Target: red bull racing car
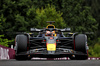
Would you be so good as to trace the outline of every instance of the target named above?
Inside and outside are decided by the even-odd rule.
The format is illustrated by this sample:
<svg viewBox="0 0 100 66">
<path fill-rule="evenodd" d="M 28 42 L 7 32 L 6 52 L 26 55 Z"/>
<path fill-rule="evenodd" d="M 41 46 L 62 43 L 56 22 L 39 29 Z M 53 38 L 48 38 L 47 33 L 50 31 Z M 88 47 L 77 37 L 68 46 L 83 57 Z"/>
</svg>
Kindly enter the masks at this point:
<svg viewBox="0 0 100 66">
<path fill-rule="evenodd" d="M 18 34 L 15 39 L 15 46 L 16 56 L 16 60 L 28 60 L 32 58 L 33 57 L 49 58 L 53 58 L 68 57 L 73 60 L 73 59 L 80 60 L 86 60 L 88 57 L 88 53 L 87 38 L 86 34 L 70 33 L 71 29 L 70 31 L 70 28 L 59 29 L 55 28 L 55 26 L 51 23 L 54 23 L 54 21 L 49 21 L 47 22 L 51 24 L 47 25 L 47 27 L 43 29 L 32 28 L 30 29 L 32 33 L 28 33 Z M 38 34 L 37 36 L 34 36 L 35 32 L 39 33 Z"/>
</svg>

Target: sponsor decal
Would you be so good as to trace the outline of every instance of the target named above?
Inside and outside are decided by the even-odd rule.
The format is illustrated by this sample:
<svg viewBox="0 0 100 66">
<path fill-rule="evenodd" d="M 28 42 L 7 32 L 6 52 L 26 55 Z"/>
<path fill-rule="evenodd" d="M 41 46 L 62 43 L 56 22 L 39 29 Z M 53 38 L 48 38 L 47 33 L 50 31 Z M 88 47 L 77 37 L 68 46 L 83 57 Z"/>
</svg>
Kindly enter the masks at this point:
<svg viewBox="0 0 100 66">
<path fill-rule="evenodd" d="M 9 53 L 8 55 L 9 52 L 9 49 L 5 49 L 1 47 L 0 48 L 0 59 L 10 59 L 9 57 Z"/>
<path fill-rule="evenodd" d="M 0 46 L 0 60 L 5 59 L 15 59 L 15 50 L 7 47 L 5 47 L 1 45 Z"/>
</svg>

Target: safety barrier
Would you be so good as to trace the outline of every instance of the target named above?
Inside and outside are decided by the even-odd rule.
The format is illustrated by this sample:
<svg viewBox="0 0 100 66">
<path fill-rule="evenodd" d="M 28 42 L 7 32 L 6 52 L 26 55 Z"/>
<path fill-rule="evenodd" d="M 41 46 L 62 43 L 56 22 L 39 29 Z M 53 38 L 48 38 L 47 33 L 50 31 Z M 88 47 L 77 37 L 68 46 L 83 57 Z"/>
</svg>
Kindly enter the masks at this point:
<svg viewBox="0 0 100 66">
<path fill-rule="evenodd" d="M 8 48 L 9 47 L 5 47 L 1 45 L 0 46 L 0 60 L 5 59 L 15 59 L 15 53 L 14 49 Z"/>
<path fill-rule="evenodd" d="M 89 57 L 88 60 L 100 60 L 100 57 Z"/>
</svg>

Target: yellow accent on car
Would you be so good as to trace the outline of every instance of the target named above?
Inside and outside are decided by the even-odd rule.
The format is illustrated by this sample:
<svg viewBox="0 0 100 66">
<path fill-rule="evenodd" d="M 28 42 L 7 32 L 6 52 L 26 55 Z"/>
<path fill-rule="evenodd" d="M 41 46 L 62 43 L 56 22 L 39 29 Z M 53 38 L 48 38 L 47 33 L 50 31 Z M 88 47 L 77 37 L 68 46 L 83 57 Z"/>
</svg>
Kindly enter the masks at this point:
<svg viewBox="0 0 100 66">
<path fill-rule="evenodd" d="M 68 34 L 72 34 L 74 33 L 70 33 Z"/>
<path fill-rule="evenodd" d="M 57 34 L 53 35 L 56 36 L 57 36 Z"/>
<path fill-rule="evenodd" d="M 56 49 L 56 45 L 54 44 L 47 44 L 47 51 L 55 51 Z"/>
<path fill-rule="evenodd" d="M 34 33 L 30 33 L 28 34 L 32 34 Z"/>
<path fill-rule="evenodd" d="M 48 27 L 54 27 L 55 30 L 55 26 L 51 24 L 49 24 L 49 26 L 48 24 L 46 28 L 48 29 Z"/>
</svg>

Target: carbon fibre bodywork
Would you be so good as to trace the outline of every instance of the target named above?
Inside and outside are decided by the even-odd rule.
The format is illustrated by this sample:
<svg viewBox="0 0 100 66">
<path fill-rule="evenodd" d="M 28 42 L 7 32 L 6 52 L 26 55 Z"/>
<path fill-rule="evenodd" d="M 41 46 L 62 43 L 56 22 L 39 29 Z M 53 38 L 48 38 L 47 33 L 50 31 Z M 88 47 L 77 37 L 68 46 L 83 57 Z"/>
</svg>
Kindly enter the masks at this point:
<svg viewBox="0 0 100 66">
<path fill-rule="evenodd" d="M 17 41 L 15 42 L 16 46 L 15 45 L 16 49 L 16 54 L 17 58 L 19 56 L 26 56 L 31 58 L 32 57 L 36 57 L 51 58 L 66 57 L 68 57 L 73 58 L 71 57 L 75 55 L 77 59 L 77 55 L 78 56 L 82 57 L 85 56 L 87 57 L 83 59 L 86 59 L 88 57 L 88 53 L 87 52 L 88 49 L 87 46 L 88 48 L 87 43 L 87 36 L 84 34 L 79 34 L 79 35 L 76 33 L 70 33 L 70 29 L 69 28 L 61 29 L 56 29 L 54 25 L 51 25 L 47 26 L 47 28 L 43 29 L 41 29 L 31 28 L 32 33 L 27 33 L 19 35 L 18 35 L 19 37 L 19 40 L 16 35 Z M 27 45 L 24 41 L 24 39 L 21 43 L 22 38 L 21 40 L 20 38 L 23 37 L 24 37 L 23 40 L 24 38 L 26 42 L 27 40 Z M 26 45 L 25 47 L 21 46 L 22 48 L 17 47 L 21 45 L 20 44 Z M 34 32 L 38 32 L 38 35 L 36 36 L 34 36 Z M 63 32 L 68 32 L 64 34 Z M 22 50 L 18 52 L 17 50 Z M 23 48 L 26 50 L 21 49 Z M 80 40 L 80 41 L 77 40 L 81 39 Z M 26 37 L 27 35 L 27 39 Z M 69 36 L 66 36 L 67 35 Z"/>
</svg>

